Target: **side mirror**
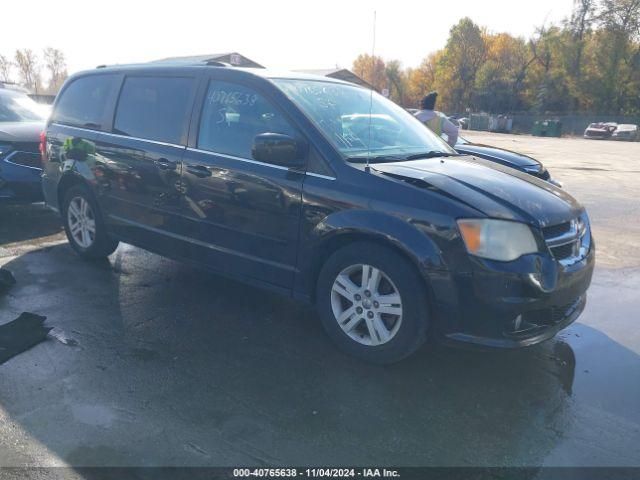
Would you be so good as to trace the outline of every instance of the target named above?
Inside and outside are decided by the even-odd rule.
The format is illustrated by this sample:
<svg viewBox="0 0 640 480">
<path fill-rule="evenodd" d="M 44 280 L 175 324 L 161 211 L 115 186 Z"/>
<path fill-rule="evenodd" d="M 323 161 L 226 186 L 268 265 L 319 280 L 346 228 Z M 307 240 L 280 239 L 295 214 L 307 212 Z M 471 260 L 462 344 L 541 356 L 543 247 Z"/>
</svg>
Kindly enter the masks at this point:
<svg viewBox="0 0 640 480">
<path fill-rule="evenodd" d="M 255 137 L 252 149 L 252 155 L 255 160 L 267 163 L 294 168 L 303 166 L 306 153 L 306 146 L 297 141 L 290 136 L 284 134 L 274 133 L 262 133 Z"/>
</svg>

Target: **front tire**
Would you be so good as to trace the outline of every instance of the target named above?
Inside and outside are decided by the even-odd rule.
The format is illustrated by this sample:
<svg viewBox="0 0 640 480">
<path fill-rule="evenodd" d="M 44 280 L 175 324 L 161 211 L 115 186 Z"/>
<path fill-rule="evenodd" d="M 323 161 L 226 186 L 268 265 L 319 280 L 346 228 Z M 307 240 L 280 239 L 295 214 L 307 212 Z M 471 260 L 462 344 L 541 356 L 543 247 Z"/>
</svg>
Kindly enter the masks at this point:
<svg viewBox="0 0 640 480">
<path fill-rule="evenodd" d="M 105 258 L 115 251 L 119 242 L 109 237 L 98 205 L 91 191 L 83 185 L 77 185 L 70 188 L 66 193 L 64 199 L 64 205 L 62 218 L 66 234 L 70 245 L 82 258 L 91 260 Z"/>
<path fill-rule="evenodd" d="M 389 364 L 397 362 L 415 352 L 426 340 L 429 315 L 426 290 L 422 279 L 414 266 L 406 259 L 394 250 L 370 242 L 357 242 L 335 252 L 325 263 L 319 275 L 316 293 L 316 307 L 324 328 L 339 347 L 351 355 L 372 363 Z"/>
</svg>

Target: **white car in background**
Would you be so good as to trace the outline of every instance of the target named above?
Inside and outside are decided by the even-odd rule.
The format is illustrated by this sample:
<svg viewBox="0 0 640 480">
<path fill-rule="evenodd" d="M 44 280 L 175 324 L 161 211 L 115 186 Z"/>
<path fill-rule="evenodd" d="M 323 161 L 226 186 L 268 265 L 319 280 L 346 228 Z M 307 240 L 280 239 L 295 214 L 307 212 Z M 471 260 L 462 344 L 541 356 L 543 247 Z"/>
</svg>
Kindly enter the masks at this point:
<svg viewBox="0 0 640 480">
<path fill-rule="evenodd" d="M 616 129 L 613 133 L 611 137 L 612 140 L 625 141 L 640 141 L 640 132 L 638 126 L 633 124 L 619 124 Z"/>
</svg>

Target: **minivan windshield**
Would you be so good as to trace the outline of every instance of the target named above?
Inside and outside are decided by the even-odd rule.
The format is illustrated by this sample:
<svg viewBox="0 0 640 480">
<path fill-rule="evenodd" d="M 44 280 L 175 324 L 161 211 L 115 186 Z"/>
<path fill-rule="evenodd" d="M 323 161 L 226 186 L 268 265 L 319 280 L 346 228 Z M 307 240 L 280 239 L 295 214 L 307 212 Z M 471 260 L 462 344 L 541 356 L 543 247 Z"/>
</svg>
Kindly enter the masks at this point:
<svg viewBox="0 0 640 480">
<path fill-rule="evenodd" d="M 47 115 L 45 114 L 46 107 L 41 106 L 25 94 L 12 92 L 0 92 L 0 122 L 24 122 L 41 121 L 45 119 Z"/>
<path fill-rule="evenodd" d="M 448 156 L 457 154 L 446 143 L 401 107 L 377 93 L 355 85 L 311 80 L 287 79 L 272 80 L 323 132 L 349 161 L 360 162 L 364 161 L 369 157 L 372 162 L 385 162 L 439 156 Z"/>
</svg>

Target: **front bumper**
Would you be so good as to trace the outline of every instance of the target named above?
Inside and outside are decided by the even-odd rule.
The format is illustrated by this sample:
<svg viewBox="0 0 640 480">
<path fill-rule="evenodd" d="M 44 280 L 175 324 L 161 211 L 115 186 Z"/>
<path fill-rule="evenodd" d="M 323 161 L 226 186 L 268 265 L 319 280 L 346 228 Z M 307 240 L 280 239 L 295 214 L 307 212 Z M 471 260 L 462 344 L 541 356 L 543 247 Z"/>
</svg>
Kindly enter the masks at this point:
<svg viewBox="0 0 640 480">
<path fill-rule="evenodd" d="M 589 253 L 580 261 L 569 266 L 563 266 L 552 258 L 544 255 L 528 255 L 514 262 L 496 262 L 477 260 L 471 272 L 451 276 L 450 287 L 456 294 L 448 293 L 451 301 L 438 303 L 437 325 L 440 335 L 449 341 L 470 343 L 491 347 L 511 348 L 526 347 L 551 338 L 578 318 L 586 306 L 586 292 L 590 284 L 595 264 L 595 250 L 592 243 Z"/>
</svg>

